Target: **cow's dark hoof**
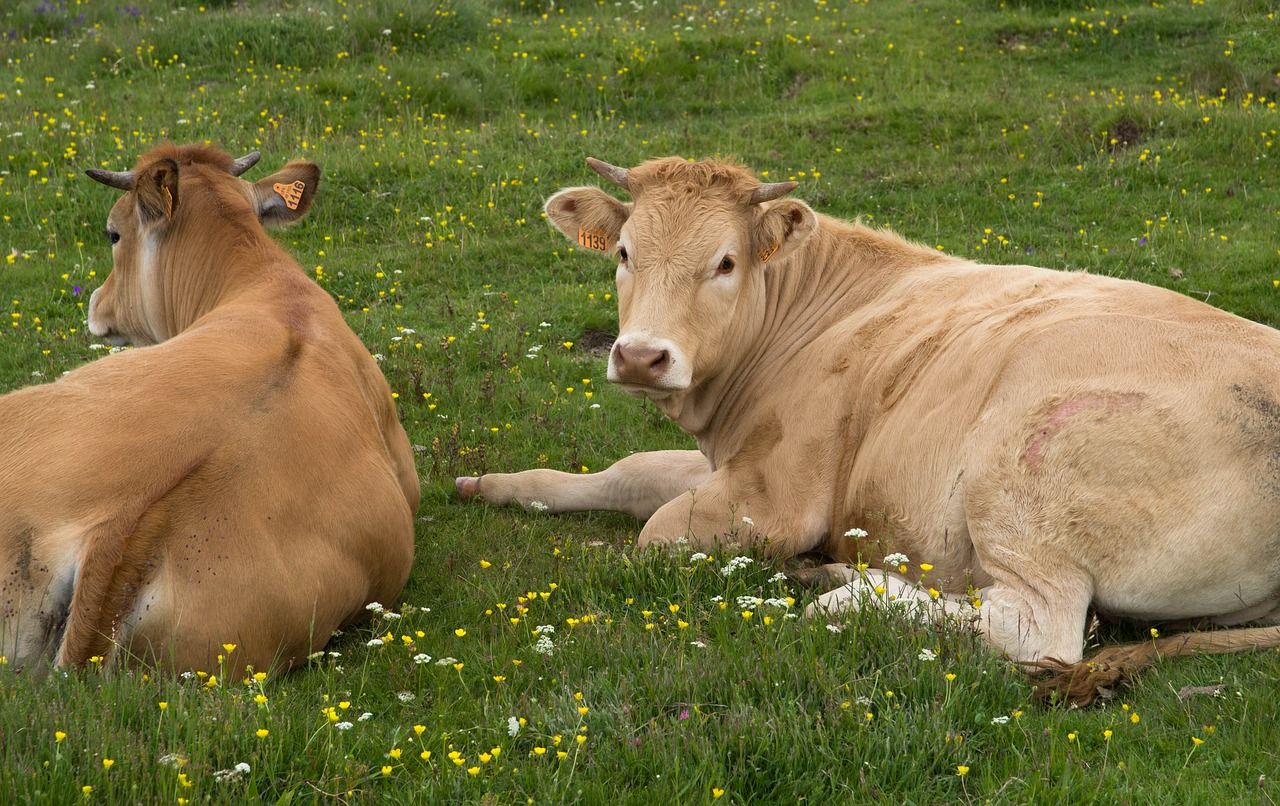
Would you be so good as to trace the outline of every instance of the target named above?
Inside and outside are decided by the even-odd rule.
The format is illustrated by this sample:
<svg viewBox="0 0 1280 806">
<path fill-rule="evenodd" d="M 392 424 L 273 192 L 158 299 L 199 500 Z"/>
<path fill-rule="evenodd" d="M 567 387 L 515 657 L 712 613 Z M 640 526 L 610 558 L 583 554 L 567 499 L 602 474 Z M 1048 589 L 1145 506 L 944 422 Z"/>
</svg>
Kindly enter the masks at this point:
<svg viewBox="0 0 1280 806">
<path fill-rule="evenodd" d="M 479 493 L 479 477 L 457 477 L 455 480 L 456 489 L 459 497 L 465 500 L 472 498 Z"/>
</svg>

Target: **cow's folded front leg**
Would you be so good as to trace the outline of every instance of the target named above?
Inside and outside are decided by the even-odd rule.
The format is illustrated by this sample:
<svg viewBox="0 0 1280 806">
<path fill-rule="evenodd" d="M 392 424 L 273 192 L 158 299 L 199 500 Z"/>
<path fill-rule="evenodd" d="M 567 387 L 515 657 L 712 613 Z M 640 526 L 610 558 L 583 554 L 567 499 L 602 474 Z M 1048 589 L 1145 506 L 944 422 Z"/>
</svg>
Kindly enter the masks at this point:
<svg viewBox="0 0 1280 806">
<path fill-rule="evenodd" d="M 705 457 L 698 451 L 667 450 L 632 454 L 597 474 L 576 474 L 544 469 L 538 469 L 509 474 L 488 474 L 478 477 L 459 477 L 455 483 L 460 497 L 468 499 L 479 495 L 493 505 L 518 504 L 528 509 L 557 513 L 590 510 L 603 510 L 624 512 L 645 520 L 666 503 L 704 482 L 712 473 Z"/>
</svg>

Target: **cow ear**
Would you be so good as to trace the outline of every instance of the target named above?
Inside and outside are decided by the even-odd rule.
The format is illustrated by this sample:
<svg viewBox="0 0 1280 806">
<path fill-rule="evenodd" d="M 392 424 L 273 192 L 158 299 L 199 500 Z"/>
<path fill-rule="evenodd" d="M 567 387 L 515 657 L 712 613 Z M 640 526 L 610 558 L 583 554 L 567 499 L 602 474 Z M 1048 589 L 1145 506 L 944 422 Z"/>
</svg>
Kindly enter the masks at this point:
<svg viewBox="0 0 1280 806">
<path fill-rule="evenodd" d="M 817 217 L 813 210 L 803 202 L 792 198 L 779 201 L 757 205 L 753 237 L 756 262 L 761 263 L 782 260 L 803 244 L 817 229 Z"/>
<path fill-rule="evenodd" d="M 577 187 L 563 190 L 550 197 L 544 205 L 544 210 L 550 222 L 567 237 L 587 249 L 608 253 L 617 244 L 621 229 L 631 213 L 632 205 L 620 201 L 596 187 Z"/>
<path fill-rule="evenodd" d="M 266 226 L 289 224 L 301 218 L 309 210 L 320 179 L 320 168 L 313 163 L 304 161 L 290 162 L 281 170 L 256 182 L 252 186 L 258 218 Z"/>
<path fill-rule="evenodd" d="M 174 160 L 165 158 L 157 161 L 140 172 L 136 176 L 133 188 L 140 221 L 144 226 L 171 219 L 177 208 L 179 197 L 179 187 L 178 166 Z"/>
</svg>

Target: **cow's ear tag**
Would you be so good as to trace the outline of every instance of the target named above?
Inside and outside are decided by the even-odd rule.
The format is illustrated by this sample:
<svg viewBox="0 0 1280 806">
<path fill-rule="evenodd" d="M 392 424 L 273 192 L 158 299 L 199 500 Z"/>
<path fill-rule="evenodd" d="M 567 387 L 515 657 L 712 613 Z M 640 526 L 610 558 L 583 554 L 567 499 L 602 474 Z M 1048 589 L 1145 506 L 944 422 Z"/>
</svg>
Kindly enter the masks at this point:
<svg viewBox="0 0 1280 806">
<path fill-rule="evenodd" d="M 577 242 L 585 248 L 601 252 L 609 252 L 609 240 L 603 230 L 590 230 L 580 227 L 578 233 Z"/>
<path fill-rule="evenodd" d="M 760 248 L 757 253 L 757 256 L 761 263 L 767 262 L 777 251 L 780 244 L 774 243 Z"/>
<path fill-rule="evenodd" d="M 273 189 L 284 201 L 287 207 L 291 210 L 297 210 L 305 188 L 305 183 L 300 180 L 297 180 L 290 184 L 274 183 Z"/>
</svg>

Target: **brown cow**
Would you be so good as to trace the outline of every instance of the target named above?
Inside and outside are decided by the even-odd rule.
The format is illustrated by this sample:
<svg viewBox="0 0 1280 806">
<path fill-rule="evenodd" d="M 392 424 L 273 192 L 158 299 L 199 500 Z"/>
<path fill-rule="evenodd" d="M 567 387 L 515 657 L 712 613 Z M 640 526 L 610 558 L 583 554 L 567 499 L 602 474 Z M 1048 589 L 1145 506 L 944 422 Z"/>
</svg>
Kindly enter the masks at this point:
<svg viewBox="0 0 1280 806">
<path fill-rule="evenodd" d="M 795 183 L 764 184 L 734 165 L 667 158 L 628 170 L 589 160 L 593 168 L 632 194 L 627 204 L 591 186 L 560 191 L 545 204 L 550 221 L 570 238 L 616 257 L 620 331 L 609 360 L 609 379 L 651 400 L 697 440 L 699 450 L 634 454 L 601 473 L 583 477 L 546 470 L 458 479 L 459 494 L 553 510 L 616 509 L 647 519 L 638 543 L 650 546 L 686 537 L 697 547 L 745 538 L 784 558 L 812 550 L 872 565 L 817 602 L 822 610 L 890 600 L 930 616 L 969 619 L 1008 657 L 1031 666 L 1080 662 L 1089 609 L 1145 622 L 1205 618 L 1221 624 L 1280 621 L 1280 333 L 1167 290 L 1105 277 L 1020 266 L 986 266 L 906 242 L 894 234 L 817 215 L 805 203 L 782 197 Z M 1280 630 L 1268 628 L 1175 638 L 1124 653 L 1124 663 L 1188 648 L 1226 650 L 1277 642 Z M 933 568 L 910 568 L 891 551 Z"/>
<path fill-rule="evenodd" d="M 0 653 L 32 669 L 82 664 L 91 658 L 153 661 L 178 669 L 212 669 L 222 653 L 228 675 L 244 667 L 287 667 L 326 643 L 334 630 L 365 615 L 366 602 L 393 600 L 407 580 L 413 554 L 413 516 L 421 494 L 411 451 L 383 376 L 328 294 L 310 280 L 261 225 L 291 223 L 309 210 L 320 175 L 316 165 L 297 161 L 255 184 L 236 178 L 259 159 L 256 152 L 236 161 L 211 147 L 164 145 L 149 151 L 130 172 L 88 171 L 95 180 L 126 191 L 106 218 L 115 266 L 89 303 L 89 330 L 110 342 L 139 345 L 84 366 L 53 382 L 0 396 Z"/>
</svg>

